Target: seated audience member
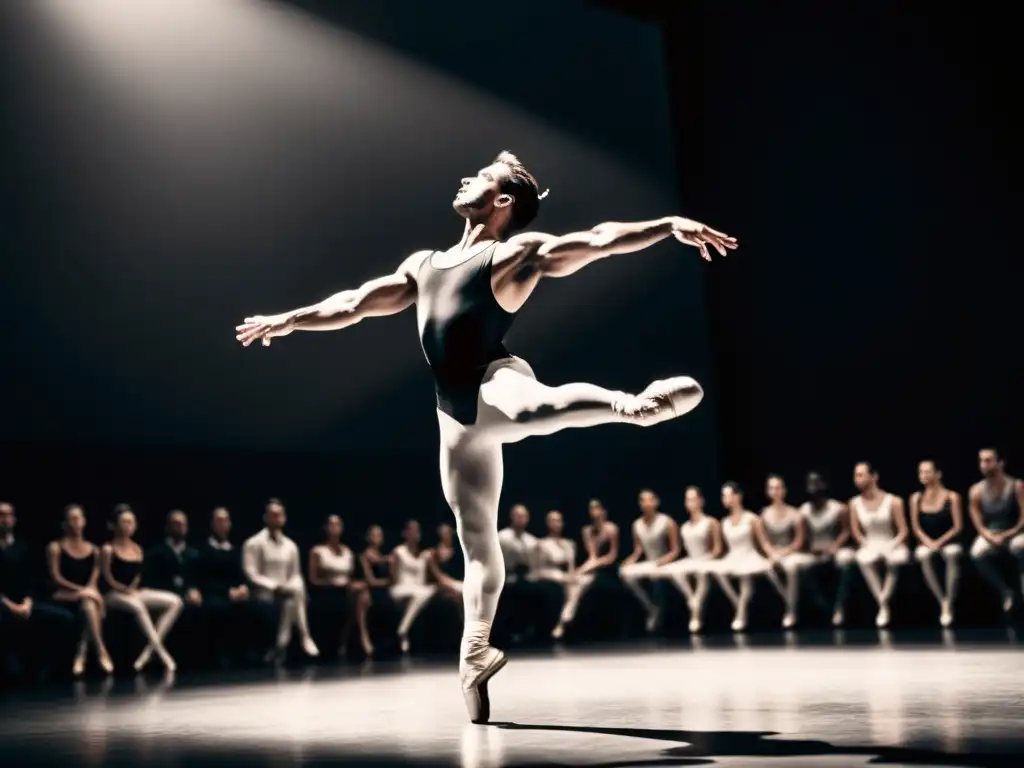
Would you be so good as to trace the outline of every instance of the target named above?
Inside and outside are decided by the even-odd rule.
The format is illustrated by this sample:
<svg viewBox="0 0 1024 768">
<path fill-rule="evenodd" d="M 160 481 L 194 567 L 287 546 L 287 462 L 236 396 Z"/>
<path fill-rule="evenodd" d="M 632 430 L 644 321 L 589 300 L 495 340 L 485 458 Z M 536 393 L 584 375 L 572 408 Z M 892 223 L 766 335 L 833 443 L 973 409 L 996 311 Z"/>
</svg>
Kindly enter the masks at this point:
<svg viewBox="0 0 1024 768">
<path fill-rule="evenodd" d="M 461 602 L 462 596 L 462 582 L 464 575 L 464 557 L 460 546 L 455 542 L 454 531 L 451 525 L 444 523 L 437 527 L 438 544 L 430 551 L 430 557 L 428 564 L 433 581 L 438 587 L 439 595 Z"/>
<path fill-rule="evenodd" d="M 918 543 L 914 556 L 920 565 L 925 582 L 939 604 L 941 625 L 946 628 L 953 623 L 955 600 L 959 577 L 960 559 L 963 553 L 959 540 L 963 525 L 962 503 L 960 495 L 946 488 L 942 483 L 942 474 L 933 460 L 926 460 L 919 463 L 918 477 L 925 490 L 913 494 L 910 499 L 911 526 Z M 936 558 L 945 561 L 945 591 L 940 583 L 934 567 Z"/>
<path fill-rule="evenodd" d="M 731 625 L 734 632 L 743 632 L 747 627 L 749 605 L 754 593 L 754 580 L 756 576 L 764 576 L 781 594 L 783 590 L 770 561 L 759 552 L 757 545 L 759 537 L 758 528 L 762 524 L 759 517 L 744 507 L 742 490 L 736 482 L 727 482 L 722 487 L 721 502 L 727 513 L 721 523 L 722 535 L 726 550 L 725 555 L 714 563 L 714 576 L 736 611 Z M 740 583 L 738 592 L 732 584 L 734 578 Z"/>
<path fill-rule="evenodd" d="M 690 633 L 698 633 L 702 630 L 703 607 L 708 592 L 709 574 L 723 551 L 720 523 L 705 512 L 705 500 L 702 492 L 696 485 L 686 489 L 685 504 L 689 517 L 679 528 L 685 556 L 660 568 L 660 574 L 673 582 L 686 597 L 691 616 L 689 627 Z"/>
<path fill-rule="evenodd" d="M 969 508 L 972 521 L 978 534 L 971 547 L 970 554 L 979 572 L 986 581 L 1001 596 L 1003 612 L 1011 614 L 1016 601 L 1013 587 L 1005 581 L 996 564 L 998 558 L 1014 558 L 1024 591 L 1024 481 L 1008 476 L 1004 470 L 1004 461 L 995 448 L 984 448 L 979 453 L 979 466 L 984 479 L 971 487 Z"/>
<path fill-rule="evenodd" d="M 498 628 L 498 635 L 507 634 L 512 642 L 534 637 L 537 620 L 542 611 L 542 601 L 541 594 L 529 577 L 534 569 L 538 539 L 527 531 L 530 519 L 529 511 L 523 504 L 515 504 L 510 511 L 509 525 L 498 532 L 498 539 L 504 562 L 506 577 L 499 600 L 499 610 L 495 622 Z"/>
<path fill-rule="evenodd" d="M 634 520 L 632 527 L 633 550 L 623 561 L 618 570 L 623 583 L 642 605 L 646 614 L 646 631 L 653 632 L 658 628 L 664 599 L 661 590 L 660 569 L 679 558 L 680 548 L 677 524 L 670 516 L 660 511 L 660 499 L 652 490 L 643 489 L 637 499 L 642 514 Z M 647 593 L 644 582 L 650 585 L 657 599 L 653 600 Z"/>
<path fill-rule="evenodd" d="M 329 515 L 326 519 L 323 528 L 324 541 L 312 548 L 309 558 L 309 581 L 311 594 L 319 609 L 330 614 L 335 628 L 342 630 L 337 633 L 339 654 L 345 654 L 353 617 L 358 628 L 363 649 L 367 654 L 372 653 L 367 617 L 370 601 L 369 588 L 357 570 L 355 555 L 342 541 L 344 526 L 342 518 L 337 515 Z"/>
<path fill-rule="evenodd" d="M 129 505 L 121 504 L 116 507 L 111 522 L 112 540 L 101 549 L 101 569 L 105 594 L 104 598 L 108 609 L 131 613 L 148 643 L 134 663 L 134 669 L 139 672 L 147 665 L 155 652 L 168 672 L 174 672 L 177 664 L 165 648 L 164 641 L 177 619 L 183 607 L 182 599 L 172 592 L 140 587 L 144 559 L 142 549 L 133 539 L 136 528 L 136 518 Z M 154 610 L 162 614 L 154 625 L 149 611 Z"/>
<path fill-rule="evenodd" d="M 763 509 L 760 516 L 760 525 L 756 528 L 759 544 L 782 582 L 782 596 L 786 606 L 782 622 L 784 628 L 791 628 L 796 625 L 799 603 L 799 591 L 801 572 L 815 563 L 814 557 L 803 551 L 805 544 L 804 521 L 797 509 L 786 503 L 787 488 L 784 481 L 780 475 L 769 475 L 765 491 L 771 503 Z"/>
<path fill-rule="evenodd" d="M 591 522 L 581 528 L 581 537 L 586 557 L 584 561 L 577 569 L 577 576 L 594 578 L 580 596 L 581 605 L 585 594 L 592 605 L 600 605 L 600 611 L 590 611 L 593 624 L 590 628 L 598 631 L 611 629 L 615 635 L 624 635 L 629 627 L 623 620 L 619 610 L 605 610 L 609 600 L 617 601 L 621 593 L 622 583 L 618 576 L 619 543 L 620 533 L 618 526 L 608 519 L 608 512 L 599 499 L 591 499 L 588 504 L 588 515 Z"/>
<path fill-rule="evenodd" d="M 849 545 L 851 536 L 849 514 L 846 505 L 830 497 L 827 483 L 821 473 L 813 471 L 807 474 L 805 482 L 808 499 L 800 508 L 810 539 L 809 547 L 811 556 L 816 560 L 807 580 L 811 595 L 822 610 L 829 609 L 820 585 L 824 568 L 835 568 L 838 572 L 838 580 L 835 597 L 831 609 L 833 626 L 840 627 L 844 624 L 846 599 L 849 593 L 850 581 L 856 560 L 854 550 Z"/>
<path fill-rule="evenodd" d="M 198 607 L 202 605 L 202 595 L 196 581 L 196 568 L 199 555 L 198 550 L 188 545 L 187 541 L 188 529 L 188 519 L 184 512 L 179 510 L 172 510 L 167 516 L 165 530 L 165 538 L 146 553 L 146 571 L 143 582 L 154 589 L 171 592 L 180 596 L 186 605 Z"/>
<path fill-rule="evenodd" d="M 75 606 L 84 618 L 84 627 L 77 646 L 72 671 L 75 676 L 81 676 L 85 671 L 87 651 L 91 643 L 101 668 L 109 675 L 115 670 L 103 638 L 102 624 L 106 611 L 105 602 L 99 591 L 100 561 L 98 548 L 84 538 L 86 519 L 82 507 L 73 503 L 64 509 L 63 537 L 50 543 L 47 548 L 48 574 L 53 587 L 52 598 L 59 605 Z"/>
<path fill-rule="evenodd" d="M 558 620 L 551 633 L 552 638 L 559 639 L 564 635 L 565 627 L 572 622 L 580 599 L 585 589 L 592 584 L 594 578 L 592 573 L 578 574 L 576 567 L 577 552 L 575 542 L 564 537 L 564 520 L 560 511 L 552 510 L 546 516 L 547 535 L 538 541 L 534 577 L 539 581 L 557 585 L 561 604 Z"/>
<path fill-rule="evenodd" d="M 0 502 L 0 644 L 6 643 L 14 658 L 7 660 L 0 655 L 0 680 L 6 670 L 12 668 L 23 671 L 28 664 L 36 671 L 45 666 L 47 662 L 60 655 L 61 640 L 68 638 L 74 627 L 73 614 L 62 608 L 32 599 L 33 568 L 26 545 L 15 538 L 16 517 L 14 506 L 8 502 Z"/>
<path fill-rule="evenodd" d="M 222 506 L 212 511 L 209 538 L 200 546 L 194 574 L 196 586 L 202 597 L 207 630 L 213 656 L 221 666 L 226 665 L 234 658 L 254 650 L 260 644 L 253 641 L 253 635 L 262 636 L 265 625 L 276 624 L 277 614 L 270 605 L 252 600 L 243 570 L 241 552 L 230 540 L 232 521 L 229 511 Z"/>
<path fill-rule="evenodd" d="M 905 542 L 908 532 L 902 499 L 881 489 L 878 484 L 878 474 L 869 462 L 861 462 L 855 466 L 854 481 L 860 493 L 850 500 L 852 534 L 859 544 L 856 557 L 865 580 L 879 607 L 876 623 L 879 628 L 888 627 L 890 620 L 890 602 L 897 586 L 899 570 L 909 562 L 910 554 Z M 884 581 L 878 571 L 878 567 L 884 568 Z"/>
<path fill-rule="evenodd" d="M 390 591 L 393 582 L 390 558 L 383 554 L 382 550 L 385 541 L 382 527 L 373 524 L 366 530 L 364 551 L 359 555 L 365 581 L 370 591 L 370 616 L 375 618 L 384 615 L 393 616 L 395 606 Z M 375 651 L 372 643 L 365 650 L 367 657 L 371 657 Z"/>
<path fill-rule="evenodd" d="M 275 647 L 270 657 L 274 661 L 283 661 L 291 642 L 294 630 L 298 630 L 303 652 L 310 657 L 319 657 L 319 652 L 310 634 L 307 611 L 307 595 L 302 576 L 299 550 L 295 542 L 285 535 L 286 513 L 283 504 L 278 499 L 270 499 L 266 505 L 264 518 L 265 528 L 245 542 L 243 549 L 243 570 L 251 585 L 254 598 L 279 608 L 279 621 Z"/>
<path fill-rule="evenodd" d="M 410 646 L 408 635 L 415 620 L 436 592 L 436 585 L 428 583 L 428 563 L 432 554 L 421 547 L 421 529 L 417 520 L 408 520 L 403 527 L 402 532 L 403 543 L 394 548 L 389 558 L 392 571 L 391 595 L 396 604 L 403 608 L 403 614 L 397 629 L 401 652 L 408 653 Z"/>
</svg>

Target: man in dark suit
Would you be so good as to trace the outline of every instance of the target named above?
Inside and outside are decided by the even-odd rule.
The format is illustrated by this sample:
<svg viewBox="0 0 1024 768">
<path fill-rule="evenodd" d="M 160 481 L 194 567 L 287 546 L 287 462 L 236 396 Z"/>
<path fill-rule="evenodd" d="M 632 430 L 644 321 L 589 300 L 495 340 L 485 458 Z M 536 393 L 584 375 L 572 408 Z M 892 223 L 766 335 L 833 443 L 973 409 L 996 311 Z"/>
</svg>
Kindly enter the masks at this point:
<svg viewBox="0 0 1024 768">
<path fill-rule="evenodd" d="M 173 510 L 167 514 L 164 540 L 152 547 L 146 554 L 145 563 L 144 586 L 154 589 L 169 591 L 179 595 L 184 601 L 185 609 L 179 623 L 184 629 L 176 633 L 171 642 L 186 644 L 178 650 L 187 659 L 194 662 L 205 656 L 205 644 L 201 642 L 205 620 L 202 609 L 204 600 L 196 579 L 199 555 L 198 550 L 187 543 L 188 529 L 188 518 L 182 510 Z"/>
<path fill-rule="evenodd" d="M 45 671 L 49 664 L 60 662 L 65 650 L 69 661 L 71 648 L 77 635 L 74 631 L 75 620 L 71 612 L 59 606 L 33 602 L 32 591 L 34 569 L 26 545 L 15 538 L 14 531 L 16 520 L 14 506 L 8 502 L 0 502 L 0 680 L 10 673 L 13 678 L 30 670 L 36 673 Z"/>
</svg>

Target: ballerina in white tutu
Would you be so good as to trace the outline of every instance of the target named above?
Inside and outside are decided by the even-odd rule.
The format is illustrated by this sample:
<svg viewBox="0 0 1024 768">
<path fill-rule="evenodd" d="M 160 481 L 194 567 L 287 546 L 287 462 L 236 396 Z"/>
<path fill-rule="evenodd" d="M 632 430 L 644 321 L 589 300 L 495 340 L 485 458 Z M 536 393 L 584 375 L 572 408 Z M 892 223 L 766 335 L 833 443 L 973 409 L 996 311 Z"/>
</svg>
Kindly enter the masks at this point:
<svg viewBox="0 0 1024 768">
<path fill-rule="evenodd" d="M 761 520 L 752 512 L 744 508 L 742 491 L 736 482 L 727 482 L 722 489 L 722 503 L 728 514 L 721 523 L 722 536 L 727 546 L 726 555 L 714 563 L 714 576 L 735 609 L 735 616 L 731 626 L 734 631 L 741 632 L 746 628 L 748 607 L 754 591 L 754 577 L 760 575 L 769 580 L 780 594 L 784 594 L 782 586 L 773 570 L 772 563 L 757 550 L 755 530 L 761 526 Z M 731 580 L 736 579 L 739 584 L 738 593 Z"/>
<path fill-rule="evenodd" d="M 782 622 L 784 628 L 792 628 L 797 621 L 801 572 L 815 564 L 815 558 L 803 550 L 806 538 L 803 519 L 797 509 L 786 503 L 786 484 L 780 475 L 769 475 L 766 486 L 766 492 L 771 503 L 761 511 L 761 524 L 758 528 L 759 542 L 783 584 L 783 598 L 787 607 Z"/>
<path fill-rule="evenodd" d="M 686 597 L 691 616 L 689 627 L 691 633 L 699 633 L 702 628 L 702 610 L 708 590 L 708 575 L 723 550 L 721 527 L 719 521 L 705 513 L 705 497 L 698 486 L 691 486 L 686 489 L 685 504 L 689 517 L 680 527 L 680 534 L 685 552 L 685 556 L 662 567 L 658 574 L 671 580 Z"/>
</svg>

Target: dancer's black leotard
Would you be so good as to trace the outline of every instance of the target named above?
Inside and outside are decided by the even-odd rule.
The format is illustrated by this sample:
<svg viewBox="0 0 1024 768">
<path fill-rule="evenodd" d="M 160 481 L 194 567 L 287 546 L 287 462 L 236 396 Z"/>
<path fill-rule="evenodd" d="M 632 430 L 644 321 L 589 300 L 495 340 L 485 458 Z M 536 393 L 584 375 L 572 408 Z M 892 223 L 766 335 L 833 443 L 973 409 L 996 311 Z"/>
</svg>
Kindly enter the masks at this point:
<svg viewBox="0 0 1024 768">
<path fill-rule="evenodd" d="M 503 344 L 504 337 L 512 324 L 515 315 L 504 310 L 497 302 L 491 286 L 491 266 L 497 242 L 458 264 L 443 268 L 433 266 L 434 253 L 424 259 L 417 273 L 417 314 L 422 348 L 434 377 L 438 408 L 463 425 L 472 425 L 476 420 L 479 389 L 487 368 L 492 362 L 510 356 Z"/>
</svg>

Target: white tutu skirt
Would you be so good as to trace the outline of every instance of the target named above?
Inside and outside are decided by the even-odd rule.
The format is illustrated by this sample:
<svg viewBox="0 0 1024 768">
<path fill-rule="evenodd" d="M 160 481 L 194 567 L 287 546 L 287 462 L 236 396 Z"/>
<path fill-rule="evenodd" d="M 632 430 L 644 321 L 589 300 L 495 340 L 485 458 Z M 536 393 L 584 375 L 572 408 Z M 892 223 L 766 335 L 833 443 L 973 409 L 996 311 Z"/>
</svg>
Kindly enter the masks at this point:
<svg viewBox="0 0 1024 768">
<path fill-rule="evenodd" d="M 784 570 L 802 570 L 811 567 L 817 563 L 817 558 L 812 554 L 804 552 L 793 552 L 781 559 L 779 563 Z"/>
<path fill-rule="evenodd" d="M 685 557 L 667 564 L 660 569 L 660 573 L 666 577 L 670 577 L 674 575 L 707 573 L 714 569 L 718 561 L 708 555 L 703 557 Z"/>
<path fill-rule="evenodd" d="M 728 553 L 722 558 L 713 562 L 713 572 L 724 575 L 735 576 L 746 576 L 766 573 L 772 567 L 770 561 L 756 552 L 744 552 L 740 553 Z"/>
</svg>

